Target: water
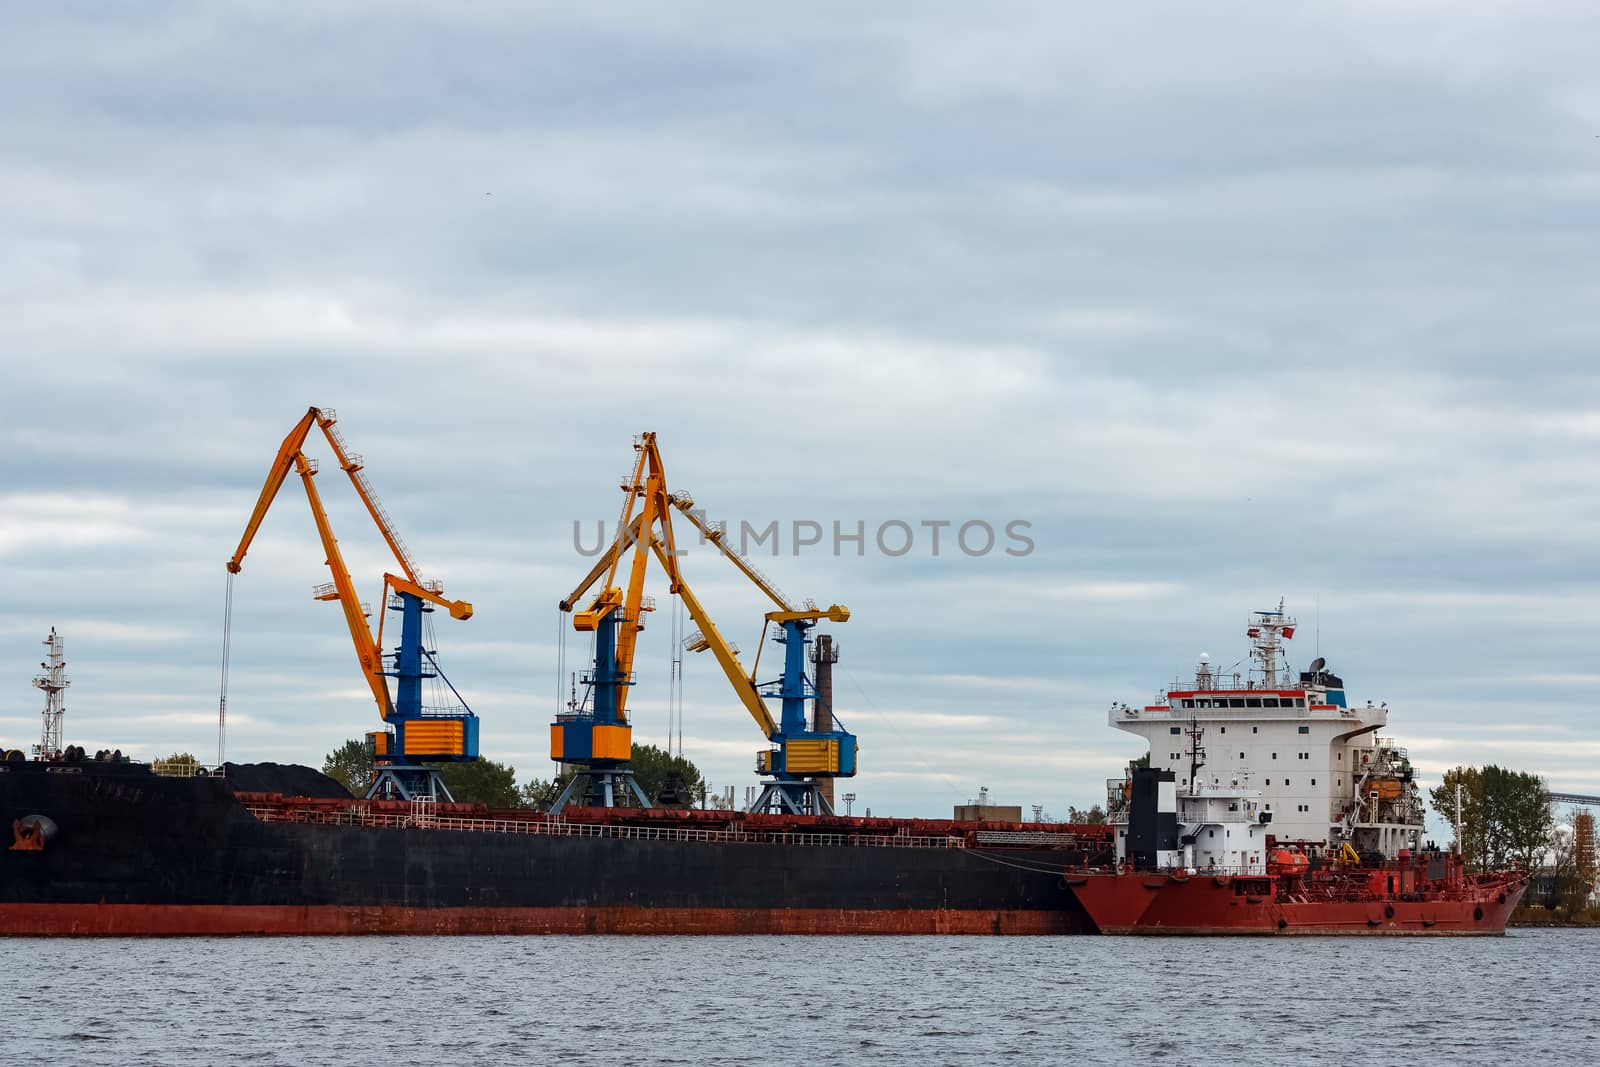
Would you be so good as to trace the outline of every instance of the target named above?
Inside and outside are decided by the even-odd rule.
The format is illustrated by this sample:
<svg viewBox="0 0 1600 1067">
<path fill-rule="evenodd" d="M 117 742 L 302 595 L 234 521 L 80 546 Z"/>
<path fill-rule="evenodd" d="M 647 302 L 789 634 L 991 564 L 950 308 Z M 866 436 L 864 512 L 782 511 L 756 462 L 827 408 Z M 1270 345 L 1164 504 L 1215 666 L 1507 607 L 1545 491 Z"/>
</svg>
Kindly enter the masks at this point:
<svg viewBox="0 0 1600 1067">
<path fill-rule="evenodd" d="M 415 1065 L 524 1063 L 739 1065 L 762 1063 L 906 1065 L 1096 1063 L 1572 1063 L 1600 1061 L 1600 1005 L 1589 995 L 1600 977 L 1600 931 L 1522 930 L 1501 939 L 757 938 L 368 938 L 0 941 L 0 1054 L 10 1063 L 77 1065 L 112 1064 Z"/>
</svg>

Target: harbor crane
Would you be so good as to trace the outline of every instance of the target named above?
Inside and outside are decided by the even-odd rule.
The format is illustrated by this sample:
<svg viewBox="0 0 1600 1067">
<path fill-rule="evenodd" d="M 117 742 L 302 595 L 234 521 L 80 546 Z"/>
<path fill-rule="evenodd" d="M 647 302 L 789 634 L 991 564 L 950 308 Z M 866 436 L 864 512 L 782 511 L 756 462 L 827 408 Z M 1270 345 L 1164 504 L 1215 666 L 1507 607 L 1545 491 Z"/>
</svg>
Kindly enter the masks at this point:
<svg viewBox="0 0 1600 1067">
<path fill-rule="evenodd" d="M 628 690 L 636 682 L 632 664 L 646 613 L 656 605 L 642 592 L 650 558 L 655 558 L 698 629 L 683 640 L 687 652 L 711 652 L 743 705 L 770 744 L 757 753 L 756 772 L 770 779 L 750 810 L 833 815 L 822 782 L 856 773 L 856 736 L 834 725 L 819 730 L 808 720 L 807 706 L 817 700 L 815 685 L 805 674 L 807 635 L 822 619 L 843 623 L 851 617 L 847 608 L 836 604 L 822 610 L 810 601 L 797 608 L 771 581 L 726 542 L 724 528 L 706 522 L 689 494 L 669 492 L 655 433 L 637 435 L 635 464 L 620 484 L 625 497 L 615 539 L 560 607 L 563 613 L 572 613 L 574 631 L 595 633 L 594 667 L 583 675 L 585 699 L 574 699 L 551 727 L 551 757 L 578 770 L 551 809 L 557 813 L 575 798 L 612 807 L 624 793 L 650 806 L 626 765 L 631 751 L 631 729 L 626 712 Z M 773 641 L 785 647 L 782 675 L 774 681 L 757 682 L 761 646 L 749 671 L 739 662 L 740 649 L 723 635 L 682 574 L 671 520 L 675 510 L 776 607 L 764 616 L 762 644 L 771 629 Z M 631 551 L 626 590 L 618 585 L 620 565 Z M 597 582 L 599 590 L 582 610 L 575 610 Z M 777 699 L 780 715 L 775 721 L 766 703 Z"/>
<path fill-rule="evenodd" d="M 424 617 L 441 607 L 457 620 L 471 619 L 474 610 L 469 602 L 446 599 L 441 581 L 423 578 L 364 473 L 363 456 L 350 451 L 336 427 L 336 411 L 312 406 L 284 439 L 234 555 L 227 563 L 231 619 L 231 584 L 267 512 L 291 470 L 300 475 L 333 581 L 314 587 L 313 599 L 339 603 L 362 671 L 386 728 L 366 735 L 376 772 L 368 796 L 433 797 L 452 799 L 432 764 L 475 761 L 478 757 L 478 719 L 438 668 L 435 652 L 424 643 Z M 313 428 L 321 431 L 396 560 L 401 574 L 384 573 L 382 595 L 384 607 L 400 616 L 400 640 L 392 651 L 383 652 L 385 615 L 379 617 L 376 637 L 369 626 L 370 609 L 360 601 L 314 482 L 319 464 L 301 451 Z M 423 700 L 424 680 L 442 679 L 457 703 L 446 706 L 427 706 Z M 395 679 L 395 693 L 391 698 L 389 678 Z"/>
</svg>

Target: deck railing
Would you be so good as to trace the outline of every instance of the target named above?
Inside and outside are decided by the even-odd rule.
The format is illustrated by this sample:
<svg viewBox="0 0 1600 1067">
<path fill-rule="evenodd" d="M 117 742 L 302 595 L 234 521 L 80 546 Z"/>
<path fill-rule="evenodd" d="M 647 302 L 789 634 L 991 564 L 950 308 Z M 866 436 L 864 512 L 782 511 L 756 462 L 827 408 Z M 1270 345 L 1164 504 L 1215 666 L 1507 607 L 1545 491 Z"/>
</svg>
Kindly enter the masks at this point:
<svg viewBox="0 0 1600 1067">
<path fill-rule="evenodd" d="M 356 826 L 397 829 L 413 829 L 690 842 L 709 842 L 914 848 L 965 848 L 965 842 L 961 837 L 896 835 L 870 835 L 698 829 L 567 822 L 560 820 L 525 820 L 440 816 L 423 813 L 376 813 L 354 809 L 334 811 L 251 806 L 246 809 L 261 822 Z"/>
</svg>

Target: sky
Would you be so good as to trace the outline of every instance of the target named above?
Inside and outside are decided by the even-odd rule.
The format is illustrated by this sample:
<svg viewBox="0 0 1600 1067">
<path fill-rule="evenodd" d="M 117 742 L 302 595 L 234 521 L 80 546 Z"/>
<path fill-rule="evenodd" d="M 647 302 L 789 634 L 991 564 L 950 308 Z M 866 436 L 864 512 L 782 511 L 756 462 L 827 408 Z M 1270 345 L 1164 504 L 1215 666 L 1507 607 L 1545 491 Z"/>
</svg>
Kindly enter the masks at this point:
<svg viewBox="0 0 1600 1067">
<path fill-rule="evenodd" d="M 435 623 L 441 665 L 481 719 L 484 754 L 548 778 L 547 725 L 587 647 L 556 610 L 591 564 L 577 547 L 617 515 L 634 433 L 658 433 L 671 489 L 689 491 L 713 518 L 781 530 L 752 557 L 792 598 L 847 605 L 834 703 L 861 745 L 856 812 L 940 816 L 986 787 L 997 803 L 1087 808 L 1141 744 L 1106 723 L 1112 703 L 1149 701 L 1207 653 L 1223 668 L 1245 656 L 1248 612 L 1284 601 L 1301 622 L 1290 663 L 1325 657 L 1359 703 L 1381 701 L 1426 782 L 1454 764 L 1493 762 L 1545 774 L 1553 788 L 1600 793 L 1600 569 L 1600 362 L 1600 66 L 1600 11 L 1585 3 L 871 5 L 272 3 L 13 4 L 0 67 L 0 743 L 36 742 L 43 696 L 29 686 L 52 625 L 68 642 L 67 741 L 146 756 L 215 753 L 225 569 L 280 440 L 311 404 L 331 409 L 424 571 L 477 613 Z M 290 479 L 235 581 L 227 758 L 311 762 L 379 723 L 336 608 L 309 595 L 328 576 L 301 491 Z M 759 734 L 708 656 L 686 657 L 682 746 L 716 787 L 751 785 Z M 759 642 L 763 601 L 723 560 L 691 544 L 683 574 L 746 658 Z M 376 599 L 386 550 L 322 444 L 319 486 L 358 587 Z M 656 578 L 660 609 L 640 639 L 634 739 L 666 743 L 672 610 Z M 998 531 L 994 550 L 967 554 L 950 537 L 969 521 Z M 880 550 L 873 533 L 898 521 L 914 534 L 903 555 Z M 794 523 L 819 523 L 824 543 L 795 549 Z M 832 546 L 832 523 L 866 541 Z"/>
</svg>

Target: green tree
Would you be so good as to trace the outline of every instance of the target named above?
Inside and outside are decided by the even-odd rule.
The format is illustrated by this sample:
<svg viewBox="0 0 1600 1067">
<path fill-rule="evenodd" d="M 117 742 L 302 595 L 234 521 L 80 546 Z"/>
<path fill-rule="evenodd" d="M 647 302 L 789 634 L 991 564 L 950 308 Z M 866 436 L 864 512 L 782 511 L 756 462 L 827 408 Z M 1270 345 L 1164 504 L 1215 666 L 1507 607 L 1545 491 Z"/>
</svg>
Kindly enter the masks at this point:
<svg viewBox="0 0 1600 1067">
<path fill-rule="evenodd" d="M 1430 790 L 1430 799 L 1433 807 L 1450 826 L 1463 858 L 1471 869 L 1483 870 L 1489 867 L 1489 847 L 1483 815 L 1483 785 L 1481 773 L 1476 767 L 1458 766 L 1445 772 L 1441 784 Z M 1460 790 L 1461 821 L 1457 824 L 1457 786 Z"/>
<path fill-rule="evenodd" d="M 461 803 L 477 803 L 496 808 L 514 808 L 526 806 L 523 792 L 517 785 L 514 767 L 492 760 L 481 758 L 475 761 L 438 765 L 434 766 L 453 799 Z"/>
<path fill-rule="evenodd" d="M 199 773 L 200 761 L 192 754 L 187 752 L 171 754 L 167 757 L 153 761 L 152 770 L 155 774 L 173 777 L 193 777 Z"/>
<path fill-rule="evenodd" d="M 1440 785 L 1429 792 L 1432 805 L 1452 828 L 1469 869 L 1479 871 L 1504 868 L 1516 863 L 1530 869 L 1538 865 L 1550 848 L 1555 828 L 1554 809 L 1548 792 L 1539 776 L 1491 765 L 1482 768 L 1459 766 L 1447 771 Z M 1461 825 L 1457 825 L 1456 809 L 1458 784 L 1461 798 Z"/>
<path fill-rule="evenodd" d="M 522 805 L 543 811 L 548 809 L 555 801 L 570 779 L 569 775 L 559 775 L 550 780 L 531 779 L 521 787 Z"/>
<path fill-rule="evenodd" d="M 1542 780 L 1536 775 L 1490 765 L 1482 769 L 1485 822 L 1489 824 L 1493 865 L 1497 868 L 1515 863 L 1530 870 L 1541 862 L 1550 847 L 1555 828 L 1553 804 Z"/>
<path fill-rule="evenodd" d="M 633 744 L 631 748 L 630 767 L 646 796 L 654 803 L 674 773 L 680 776 L 682 789 L 687 797 L 698 798 L 703 806 L 707 786 L 698 768 L 686 758 L 672 755 L 657 746 Z M 549 809 L 573 776 L 569 770 L 550 780 L 533 778 L 522 786 L 521 795 L 524 805 L 544 810 Z"/>
<path fill-rule="evenodd" d="M 1069 806 L 1068 823 L 1078 825 L 1103 825 L 1107 819 L 1106 813 L 1099 804 L 1095 804 L 1089 809 L 1080 809 L 1075 806 Z"/>
<path fill-rule="evenodd" d="M 475 761 L 432 765 L 455 800 L 464 803 L 479 803 L 494 807 L 510 808 L 526 806 L 522 790 L 517 787 L 514 767 L 487 758 Z M 323 772 L 343 785 L 355 796 L 365 796 L 374 779 L 374 762 L 363 739 L 350 739 L 325 758 Z"/>
<path fill-rule="evenodd" d="M 654 802 L 674 774 L 680 776 L 681 785 L 688 796 L 697 796 L 701 793 L 702 775 L 692 762 L 681 756 L 676 756 L 663 749 L 650 745 L 633 744 L 631 748 L 630 765 L 636 779 L 647 797 Z"/>
<path fill-rule="evenodd" d="M 351 739 L 326 756 L 322 772 L 340 783 L 356 797 L 365 796 L 373 781 L 373 760 L 363 740 Z"/>
</svg>

